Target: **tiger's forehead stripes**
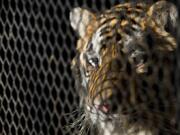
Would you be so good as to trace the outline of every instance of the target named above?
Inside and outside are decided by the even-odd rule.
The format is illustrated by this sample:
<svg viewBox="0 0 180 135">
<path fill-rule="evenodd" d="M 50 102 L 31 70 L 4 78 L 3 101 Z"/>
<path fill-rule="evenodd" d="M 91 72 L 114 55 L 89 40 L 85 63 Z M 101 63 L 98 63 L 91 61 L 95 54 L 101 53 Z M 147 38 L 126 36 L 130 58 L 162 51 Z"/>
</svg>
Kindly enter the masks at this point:
<svg viewBox="0 0 180 135">
<path fill-rule="evenodd" d="M 146 4 L 142 3 L 123 3 L 125 4 L 120 4 L 113 7 L 112 8 L 112 9 L 116 8 L 114 9 L 118 8 L 122 8 L 123 7 L 127 9 L 130 8 L 134 7 L 134 8 L 143 10 L 146 9 L 148 8 L 146 7 L 150 7 Z"/>
</svg>

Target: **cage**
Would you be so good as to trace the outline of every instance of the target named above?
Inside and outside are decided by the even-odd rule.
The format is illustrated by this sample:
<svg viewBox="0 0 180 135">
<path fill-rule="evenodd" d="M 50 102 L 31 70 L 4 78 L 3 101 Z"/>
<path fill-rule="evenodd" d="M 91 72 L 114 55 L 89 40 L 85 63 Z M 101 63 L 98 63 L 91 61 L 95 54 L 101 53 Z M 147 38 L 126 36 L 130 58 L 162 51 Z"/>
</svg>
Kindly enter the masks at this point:
<svg viewBox="0 0 180 135">
<path fill-rule="evenodd" d="M 0 134 L 5 135 L 63 135 L 71 135 L 78 134 L 77 129 L 66 128 L 66 125 L 73 122 L 79 114 L 72 115 L 72 113 L 79 105 L 79 97 L 78 92 L 75 88 L 75 79 L 72 74 L 71 67 L 71 61 L 75 55 L 76 41 L 78 39 L 78 35 L 72 30 L 69 20 L 69 12 L 75 7 L 83 7 L 96 12 L 108 9 L 114 5 L 124 2 L 123 0 L 93 0 L 89 1 L 77 0 L 1 0 L 0 3 Z M 174 67 L 175 81 L 175 86 L 178 98 L 178 103 L 180 103 L 180 93 L 178 92 L 180 88 L 179 82 L 180 74 L 180 50 L 178 46 L 176 58 L 177 62 Z M 176 34 L 177 39 L 180 40 L 179 27 Z M 175 0 L 171 0 L 175 3 L 179 9 L 179 1 Z M 179 120 L 179 114 L 177 117 L 177 123 Z"/>
</svg>

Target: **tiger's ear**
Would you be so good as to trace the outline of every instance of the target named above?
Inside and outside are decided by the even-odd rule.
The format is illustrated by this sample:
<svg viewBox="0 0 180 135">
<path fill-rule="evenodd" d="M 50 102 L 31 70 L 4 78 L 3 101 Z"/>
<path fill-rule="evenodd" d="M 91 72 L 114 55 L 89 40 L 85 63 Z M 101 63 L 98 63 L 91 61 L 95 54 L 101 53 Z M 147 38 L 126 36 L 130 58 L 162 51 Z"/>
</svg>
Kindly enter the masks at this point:
<svg viewBox="0 0 180 135">
<path fill-rule="evenodd" d="M 95 14 L 94 14 L 91 12 L 85 9 L 84 9 L 77 7 L 78 8 L 74 8 L 70 13 L 70 23 L 72 27 L 80 36 L 80 37 L 84 37 L 86 32 L 87 25 L 89 24 L 91 20 L 96 18 Z"/>
<path fill-rule="evenodd" d="M 171 33 L 175 31 L 178 24 L 177 23 L 178 15 L 178 11 L 176 7 L 173 3 L 162 0 L 163 1 L 159 1 L 155 3 L 150 7 L 148 11 L 148 15 L 154 19 L 159 26 L 166 31 Z"/>
</svg>

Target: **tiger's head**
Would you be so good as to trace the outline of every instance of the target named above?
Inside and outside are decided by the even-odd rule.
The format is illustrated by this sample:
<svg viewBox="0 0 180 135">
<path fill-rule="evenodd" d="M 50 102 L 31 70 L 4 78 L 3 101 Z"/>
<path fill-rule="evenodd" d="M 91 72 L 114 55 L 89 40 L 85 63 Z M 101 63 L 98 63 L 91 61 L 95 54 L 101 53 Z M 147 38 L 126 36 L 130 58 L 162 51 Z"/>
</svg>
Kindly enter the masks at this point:
<svg viewBox="0 0 180 135">
<path fill-rule="evenodd" d="M 165 1 L 160 1 L 150 5 L 143 3 L 126 3 L 115 6 L 110 9 L 100 13 L 94 13 L 78 7 L 73 9 L 70 13 L 70 22 L 72 27 L 78 34 L 80 38 L 77 42 L 77 53 L 72 62 L 72 70 L 75 75 L 77 90 L 79 91 L 81 101 L 80 105 L 84 111 L 83 120 L 90 124 L 88 125 L 97 127 L 100 134 L 107 135 L 152 135 L 156 135 L 160 132 L 165 131 L 169 134 L 175 133 L 173 127 L 176 108 L 175 105 L 173 78 L 173 53 L 177 46 L 176 41 L 173 35 L 177 26 L 177 9 L 173 4 Z"/>
</svg>

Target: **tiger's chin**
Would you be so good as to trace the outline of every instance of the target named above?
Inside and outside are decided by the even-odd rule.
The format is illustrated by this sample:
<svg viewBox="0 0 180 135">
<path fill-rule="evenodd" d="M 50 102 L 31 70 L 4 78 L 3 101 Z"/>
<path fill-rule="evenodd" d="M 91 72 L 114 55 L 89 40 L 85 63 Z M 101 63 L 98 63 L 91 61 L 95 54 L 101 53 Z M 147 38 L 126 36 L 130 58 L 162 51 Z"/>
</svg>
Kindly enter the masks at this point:
<svg viewBox="0 0 180 135">
<path fill-rule="evenodd" d="M 96 127 L 97 130 L 98 128 L 98 135 L 153 135 L 155 134 L 151 131 L 144 128 L 141 128 L 137 125 L 136 124 L 128 125 L 128 119 L 129 119 L 127 115 L 112 114 L 104 113 L 95 106 L 91 107 L 90 106 L 86 106 L 86 116 L 92 125 Z"/>
</svg>

